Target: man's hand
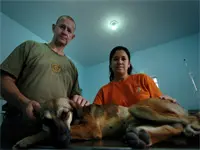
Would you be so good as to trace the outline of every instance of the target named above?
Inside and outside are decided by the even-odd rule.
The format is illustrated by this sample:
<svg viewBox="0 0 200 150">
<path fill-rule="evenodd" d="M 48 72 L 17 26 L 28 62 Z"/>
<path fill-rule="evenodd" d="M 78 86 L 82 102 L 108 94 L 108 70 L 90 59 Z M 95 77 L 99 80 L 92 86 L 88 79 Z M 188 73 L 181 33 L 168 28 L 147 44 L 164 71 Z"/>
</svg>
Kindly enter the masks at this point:
<svg viewBox="0 0 200 150">
<path fill-rule="evenodd" d="M 74 101 L 83 107 L 83 106 L 87 106 L 91 103 L 82 97 L 83 96 L 78 95 L 74 95 L 72 98 L 73 102 Z"/>
<path fill-rule="evenodd" d="M 30 101 L 29 101 L 26 107 L 26 113 L 28 117 L 32 120 L 33 120 L 37 119 L 35 117 L 34 111 L 38 112 L 39 111 L 41 107 L 39 103 L 36 101 L 32 100 Z"/>
<path fill-rule="evenodd" d="M 167 95 L 164 95 L 160 96 L 160 99 L 166 100 L 167 99 L 171 101 L 173 103 L 177 103 L 176 99 L 174 99 L 171 97 Z"/>
</svg>

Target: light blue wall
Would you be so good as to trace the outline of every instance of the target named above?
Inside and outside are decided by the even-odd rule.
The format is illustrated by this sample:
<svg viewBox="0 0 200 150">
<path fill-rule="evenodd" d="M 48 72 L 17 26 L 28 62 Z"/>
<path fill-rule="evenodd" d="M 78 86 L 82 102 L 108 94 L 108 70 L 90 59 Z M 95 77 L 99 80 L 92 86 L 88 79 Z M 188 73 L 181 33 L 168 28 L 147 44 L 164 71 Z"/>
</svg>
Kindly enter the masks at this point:
<svg viewBox="0 0 200 150">
<path fill-rule="evenodd" d="M 35 40 L 39 42 L 47 42 L 45 41 L 31 32 L 30 31 L 19 24 L 2 13 L 0 11 L 1 19 L 1 51 L 0 64 L 13 50 L 13 49 L 21 43 L 27 40 Z"/>
<path fill-rule="evenodd" d="M 108 62 L 104 62 L 104 63 L 99 64 L 91 67 L 85 68 L 84 81 L 84 87 L 85 95 L 84 93 L 85 98 L 89 100 L 92 104 L 94 97 L 98 91 L 101 86 L 109 82 Z"/>
<path fill-rule="evenodd" d="M 160 88 L 164 94 L 167 94 L 177 99 L 180 104 L 186 108 L 190 109 L 194 108 L 198 108 L 197 105 L 198 103 L 197 98 L 194 92 L 195 92 L 192 82 L 189 77 L 188 72 L 189 71 L 193 73 L 194 79 L 197 85 L 198 77 L 198 35 L 192 35 L 194 36 L 187 37 L 177 40 L 146 50 L 132 54 L 132 62 L 138 71 L 142 71 L 152 76 L 157 76 Z M 183 59 L 187 59 L 188 69 L 186 67 L 184 63 Z"/>
<path fill-rule="evenodd" d="M 199 78 L 199 79 L 197 83 L 198 88 L 198 92 L 199 104 L 199 109 L 200 107 L 200 32 L 198 35 L 198 56 L 199 64 L 198 62 L 199 67 L 198 65 L 199 74 L 198 76 Z"/>
<path fill-rule="evenodd" d="M 155 47 L 141 51 L 136 52 L 131 54 L 131 61 L 137 72 L 142 72 L 147 74 L 151 76 L 155 76 L 158 78 L 158 82 L 161 89 L 164 94 L 167 94 L 177 99 L 178 102 L 183 106 L 188 109 L 194 109 L 198 108 L 198 101 L 194 94 L 194 89 L 191 81 L 188 75 L 183 59 L 187 59 L 187 61 L 190 71 L 193 72 L 196 84 L 198 79 L 199 74 L 198 69 L 198 35 L 194 35 L 182 38 L 165 44 L 159 45 Z M 95 66 L 91 67 L 85 69 L 84 80 L 84 85 L 88 85 L 84 87 L 86 93 L 85 95 L 87 99 L 88 99 L 92 102 L 96 94 L 101 86 L 109 82 L 108 65 L 108 61 Z"/>
<path fill-rule="evenodd" d="M 198 35 L 198 54 L 199 64 L 199 68 L 198 66 L 199 70 L 199 81 L 198 83 L 199 87 L 198 85 L 200 91 L 200 32 Z"/>
</svg>

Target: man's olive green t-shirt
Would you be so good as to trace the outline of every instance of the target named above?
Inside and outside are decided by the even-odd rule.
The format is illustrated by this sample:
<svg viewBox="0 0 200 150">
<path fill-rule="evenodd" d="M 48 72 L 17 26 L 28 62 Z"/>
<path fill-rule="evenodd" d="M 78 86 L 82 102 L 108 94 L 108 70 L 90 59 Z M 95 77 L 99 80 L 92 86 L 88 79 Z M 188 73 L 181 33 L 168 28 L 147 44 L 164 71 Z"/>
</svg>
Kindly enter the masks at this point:
<svg viewBox="0 0 200 150">
<path fill-rule="evenodd" d="M 46 43 L 40 43 L 33 41 L 26 41 L 17 47 L 14 50 L 1 65 L 0 69 L 7 72 L 12 75 L 17 79 L 16 84 L 20 91 L 27 97 L 32 100 L 35 100 L 41 103 L 45 102 L 45 101 L 57 98 L 64 97 L 70 97 L 76 94 L 80 95 L 80 90 L 78 82 L 78 73 L 76 68 L 70 59 L 65 56 L 61 56 L 56 53 L 52 50 L 50 48 Z"/>
</svg>

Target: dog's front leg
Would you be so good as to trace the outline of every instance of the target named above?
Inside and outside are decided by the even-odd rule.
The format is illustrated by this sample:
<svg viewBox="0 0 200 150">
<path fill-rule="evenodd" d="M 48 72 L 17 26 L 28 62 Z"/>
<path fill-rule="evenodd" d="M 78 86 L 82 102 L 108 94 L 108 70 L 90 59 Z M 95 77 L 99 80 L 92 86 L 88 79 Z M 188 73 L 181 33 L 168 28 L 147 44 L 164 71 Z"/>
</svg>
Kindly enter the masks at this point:
<svg viewBox="0 0 200 150">
<path fill-rule="evenodd" d="M 72 125 L 70 131 L 71 139 L 74 140 L 85 140 L 98 139 L 102 139 L 102 132 L 100 128 L 96 123 L 91 122 L 87 124 Z"/>
<path fill-rule="evenodd" d="M 43 140 L 49 136 L 49 133 L 45 131 L 42 131 L 36 134 L 31 136 L 29 136 L 17 142 L 12 148 L 14 150 L 19 149 L 23 149 L 35 144 Z"/>
</svg>

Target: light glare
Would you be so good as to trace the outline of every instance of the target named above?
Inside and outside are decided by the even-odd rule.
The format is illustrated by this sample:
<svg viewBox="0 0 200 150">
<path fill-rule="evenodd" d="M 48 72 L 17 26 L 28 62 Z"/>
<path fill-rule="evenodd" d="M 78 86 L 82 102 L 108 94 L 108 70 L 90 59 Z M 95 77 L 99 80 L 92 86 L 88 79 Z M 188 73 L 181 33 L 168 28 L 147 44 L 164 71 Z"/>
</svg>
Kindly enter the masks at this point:
<svg viewBox="0 0 200 150">
<path fill-rule="evenodd" d="M 115 20 L 114 20 L 110 22 L 110 26 L 112 30 L 116 30 L 118 27 L 118 22 Z"/>
<path fill-rule="evenodd" d="M 116 30 L 117 28 L 116 24 L 114 27 L 114 25 L 112 26 L 111 27 L 112 30 Z"/>
</svg>

